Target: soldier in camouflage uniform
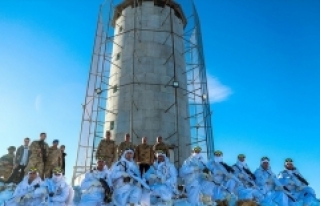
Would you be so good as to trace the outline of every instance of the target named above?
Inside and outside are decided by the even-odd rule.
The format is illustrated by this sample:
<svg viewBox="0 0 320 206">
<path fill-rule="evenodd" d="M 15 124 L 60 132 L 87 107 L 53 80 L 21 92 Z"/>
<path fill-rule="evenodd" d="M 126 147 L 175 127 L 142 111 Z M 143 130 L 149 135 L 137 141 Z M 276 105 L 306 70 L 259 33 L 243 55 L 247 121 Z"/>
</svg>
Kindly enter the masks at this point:
<svg viewBox="0 0 320 206">
<path fill-rule="evenodd" d="M 106 134 L 105 139 L 102 139 L 99 144 L 97 149 L 96 156 L 97 161 L 99 157 L 102 157 L 106 164 L 109 169 L 111 168 L 112 164 L 116 161 L 117 147 L 117 146 L 114 140 L 111 140 L 111 135 L 110 131 L 106 131 Z"/>
<path fill-rule="evenodd" d="M 134 152 L 135 147 L 133 143 L 130 140 L 130 134 L 127 133 L 125 136 L 125 141 L 121 142 L 118 148 L 118 155 L 119 159 L 120 159 L 123 153 L 126 149 L 132 149 Z"/>
<path fill-rule="evenodd" d="M 46 137 L 46 133 L 41 133 L 40 136 L 40 140 L 37 141 L 33 141 L 30 146 L 29 149 L 31 151 L 31 155 L 30 155 L 28 164 L 26 168 L 25 169 L 25 173 L 27 173 L 30 169 L 32 167 L 36 167 L 42 180 L 44 179 L 44 165 L 48 156 L 49 152 L 49 147 L 47 143 L 45 141 Z"/>
<path fill-rule="evenodd" d="M 52 176 L 52 170 L 57 167 L 61 167 L 62 163 L 62 154 L 60 149 L 58 148 L 59 140 L 55 140 L 54 139 L 53 144 L 54 145 L 49 148 L 49 152 L 47 160 L 45 163 L 44 172 L 45 177 L 47 178 L 51 178 Z"/>
<path fill-rule="evenodd" d="M 141 144 L 136 147 L 135 154 L 135 160 L 139 166 L 141 176 L 142 178 L 143 173 L 148 171 L 148 168 L 149 170 L 151 164 L 153 164 L 154 157 L 153 148 L 152 146 L 147 144 L 147 139 L 146 137 L 142 137 L 142 144 Z"/>
<path fill-rule="evenodd" d="M 168 157 L 170 157 L 169 148 L 162 140 L 162 137 L 160 136 L 157 137 L 157 141 L 156 143 L 153 147 L 153 151 L 155 152 L 159 150 L 164 151 L 166 155 L 166 157 L 170 158 Z"/>
<path fill-rule="evenodd" d="M 16 147 L 12 146 L 11 145 L 8 149 L 8 154 L 5 155 L 0 158 L 0 177 L 4 176 L 3 177 L 3 180 L 8 180 L 6 179 L 10 176 L 13 169 L 15 156 Z"/>
</svg>

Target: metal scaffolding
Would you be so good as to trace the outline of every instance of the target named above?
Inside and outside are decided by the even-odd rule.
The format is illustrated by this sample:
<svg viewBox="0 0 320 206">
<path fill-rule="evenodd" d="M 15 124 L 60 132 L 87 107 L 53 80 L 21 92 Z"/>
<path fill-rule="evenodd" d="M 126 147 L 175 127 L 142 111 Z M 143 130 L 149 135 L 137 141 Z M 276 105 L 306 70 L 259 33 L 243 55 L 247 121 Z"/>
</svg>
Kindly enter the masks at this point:
<svg viewBox="0 0 320 206">
<path fill-rule="evenodd" d="M 193 0 L 114 0 L 106 0 L 100 7 L 93 51 L 85 100 L 83 106 L 83 114 L 82 118 L 80 136 L 78 145 L 77 158 L 73 173 L 72 184 L 78 185 L 82 175 L 91 169 L 95 164 L 94 158 L 97 146 L 104 135 L 106 127 L 113 128 L 115 123 L 106 119 L 108 113 L 117 115 L 118 111 L 113 109 L 113 105 L 108 105 L 108 99 L 118 94 L 115 91 L 123 89 L 126 85 L 109 85 L 109 81 L 111 77 L 111 67 L 115 67 L 121 70 L 121 66 L 114 60 L 119 58 L 112 53 L 114 47 L 126 47 L 115 40 L 119 35 L 123 35 L 129 32 L 115 24 L 114 18 L 125 17 L 119 10 L 119 5 L 128 2 L 134 2 L 131 6 L 138 8 L 134 21 L 134 31 L 132 37 L 134 42 L 138 41 L 144 34 L 144 30 L 141 25 L 143 11 L 141 4 L 145 1 L 154 1 L 155 5 L 163 7 L 169 6 L 171 8 L 169 13 L 163 16 L 163 23 L 167 22 L 171 22 L 171 31 L 162 31 L 156 28 L 150 32 L 164 32 L 171 35 L 164 35 L 164 41 L 171 41 L 172 47 L 172 51 L 168 56 L 168 60 L 173 59 L 172 69 L 174 70 L 171 80 L 163 84 L 152 84 L 140 81 L 135 75 L 135 66 L 143 59 L 135 54 L 135 50 L 132 51 L 133 63 L 132 78 L 130 86 L 130 93 L 133 94 L 139 85 L 156 86 L 163 88 L 169 87 L 173 89 L 172 95 L 173 101 L 163 112 L 174 110 L 176 115 L 175 122 L 175 130 L 171 132 L 172 134 L 165 137 L 165 141 L 170 142 L 173 147 L 174 156 L 179 157 L 179 151 L 191 146 L 199 145 L 207 158 L 211 158 L 213 153 L 214 146 L 211 119 L 211 113 L 207 83 L 205 63 L 202 45 L 200 22 Z M 183 118 L 190 121 L 190 134 L 191 138 L 190 143 L 183 148 L 179 148 L 179 119 L 178 117 L 179 109 L 176 96 L 178 92 L 183 92 L 183 95 L 187 96 L 189 105 L 188 115 Z M 187 77 L 187 87 L 183 88 L 176 85 L 175 79 L 176 71 L 176 55 L 174 47 L 176 39 L 182 40 L 184 44 L 184 50 L 178 55 L 183 55 L 186 65 L 184 72 Z M 131 100 L 130 129 L 131 135 L 140 139 L 141 136 L 132 124 L 135 112 L 139 107 L 133 98 Z M 175 15 L 182 19 L 184 30 L 183 35 L 178 35 L 173 27 L 172 18 Z M 179 159 L 175 159 L 176 166 L 180 166 L 184 160 Z M 180 4 L 183 12 L 179 13 L 175 7 Z M 120 72 L 112 75 L 121 75 Z"/>
</svg>

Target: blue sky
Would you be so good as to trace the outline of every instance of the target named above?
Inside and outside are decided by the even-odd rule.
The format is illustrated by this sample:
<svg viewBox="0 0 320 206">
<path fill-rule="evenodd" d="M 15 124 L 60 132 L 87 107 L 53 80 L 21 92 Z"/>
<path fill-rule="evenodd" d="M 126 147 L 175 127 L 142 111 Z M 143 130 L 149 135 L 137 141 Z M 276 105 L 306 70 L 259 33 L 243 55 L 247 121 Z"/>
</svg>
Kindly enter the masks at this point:
<svg viewBox="0 0 320 206">
<path fill-rule="evenodd" d="M 283 159 L 291 156 L 302 173 L 319 194 L 320 190 L 320 182 L 317 176 L 320 172 L 320 137 L 320 80 L 320 1 L 257 1 L 249 0 L 245 1 L 195 0 L 201 21 L 206 63 L 209 76 L 210 96 L 212 102 L 215 148 L 224 151 L 224 158 L 227 163 L 234 164 L 237 153 L 245 153 L 250 167 L 254 170 L 259 166 L 260 157 L 266 155 L 271 158 L 271 166 L 277 174 L 283 167 Z M 9 145 L 20 145 L 26 136 L 36 140 L 42 131 L 48 132 L 48 141 L 50 145 L 53 139 L 59 139 L 67 146 L 67 176 L 70 181 L 76 153 L 82 113 L 81 104 L 84 100 L 96 24 L 100 1 L 77 1 L 71 0 L 63 3 L 55 1 L 13 1 L 0 1 L 0 92 L 1 96 L 0 107 L 0 150 L 4 154 Z"/>
</svg>

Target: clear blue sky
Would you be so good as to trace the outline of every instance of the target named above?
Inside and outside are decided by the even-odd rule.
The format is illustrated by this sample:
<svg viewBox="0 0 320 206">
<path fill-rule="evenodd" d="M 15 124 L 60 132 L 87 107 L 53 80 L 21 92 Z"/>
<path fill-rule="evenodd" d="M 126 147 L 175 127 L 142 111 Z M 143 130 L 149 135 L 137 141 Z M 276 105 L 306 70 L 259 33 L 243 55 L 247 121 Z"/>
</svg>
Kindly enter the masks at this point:
<svg viewBox="0 0 320 206">
<path fill-rule="evenodd" d="M 201 19 L 204 47 L 207 69 L 210 76 L 210 95 L 212 102 L 215 148 L 223 151 L 226 163 L 233 164 L 238 153 L 245 153 L 250 167 L 254 170 L 259 166 L 260 156 L 270 156 L 272 169 L 277 173 L 283 168 L 283 159 L 291 156 L 302 173 L 320 195 L 320 182 L 318 176 L 320 172 L 320 106 L 320 2 L 315 0 L 305 1 L 260 1 L 248 0 L 244 1 L 196 0 L 196 5 Z M 44 131 L 48 133 L 48 143 L 57 138 L 66 145 L 67 157 L 67 176 L 70 181 L 76 153 L 82 113 L 81 104 L 84 100 L 86 83 L 88 75 L 97 17 L 100 1 L 77 1 L 71 0 L 66 2 L 50 1 L 0 1 L 0 117 L 0 150 L 4 154 L 9 145 L 19 146 L 26 136 L 38 140 L 39 133 Z"/>
</svg>

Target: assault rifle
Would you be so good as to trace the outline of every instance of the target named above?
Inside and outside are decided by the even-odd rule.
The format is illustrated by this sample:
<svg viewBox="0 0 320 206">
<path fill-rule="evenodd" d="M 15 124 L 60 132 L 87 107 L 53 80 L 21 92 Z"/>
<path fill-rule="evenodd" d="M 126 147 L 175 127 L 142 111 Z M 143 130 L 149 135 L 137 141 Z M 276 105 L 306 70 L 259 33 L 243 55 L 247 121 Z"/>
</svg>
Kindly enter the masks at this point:
<svg viewBox="0 0 320 206">
<path fill-rule="evenodd" d="M 301 182 L 308 186 L 309 184 L 306 179 L 301 176 L 300 175 L 293 172 L 293 175 Z"/>
</svg>

